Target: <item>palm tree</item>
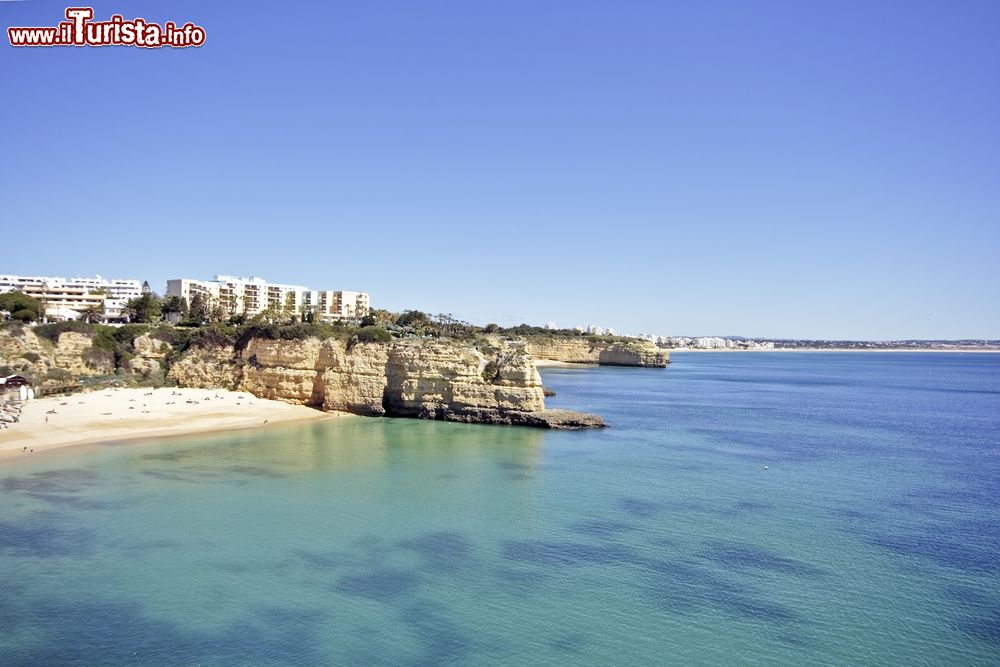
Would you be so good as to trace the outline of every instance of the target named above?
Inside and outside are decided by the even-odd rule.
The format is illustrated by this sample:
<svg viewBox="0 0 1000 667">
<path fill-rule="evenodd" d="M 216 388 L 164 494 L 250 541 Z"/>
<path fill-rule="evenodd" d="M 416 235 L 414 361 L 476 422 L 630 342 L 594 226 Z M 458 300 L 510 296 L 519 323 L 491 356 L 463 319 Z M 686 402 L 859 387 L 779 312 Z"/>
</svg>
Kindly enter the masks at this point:
<svg viewBox="0 0 1000 667">
<path fill-rule="evenodd" d="M 80 319 L 91 324 L 103 320 L 105 316 L 105 311 L 104 304 L 91 303 L 83 307 L 80 311 Z"/>
<path fill-rule="evenodd" d="M 137 303 L 137 299 L 134 298 L 129 300 L 122 310 L 122 315 L 126 320 L 128 322 L 133 322 L 138 318 L 139 310 Z"/>
</svg>

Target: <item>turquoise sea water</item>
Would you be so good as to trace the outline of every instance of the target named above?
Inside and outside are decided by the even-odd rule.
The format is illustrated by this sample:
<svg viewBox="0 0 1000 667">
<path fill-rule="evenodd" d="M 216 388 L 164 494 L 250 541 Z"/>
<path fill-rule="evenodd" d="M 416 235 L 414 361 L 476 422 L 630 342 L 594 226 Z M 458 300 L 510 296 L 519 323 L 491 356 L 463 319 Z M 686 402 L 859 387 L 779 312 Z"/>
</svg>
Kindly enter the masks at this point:
<svg viewBox="0 0 1000 667">
<path fill-rule="evenodd" d="M 677 353 L 667 370 L 599 368 L 545 369 L 544 381 L 558 392 L 549 405 L 599 412 L 613 425 L 604 431 L 564 432 L 354 417 L 226 434 L 82 448 L 3 463 L 0 469 L 0 665 L 466 664 L 1000 665 L 1000 355 L 908 353 Z"/>
</svg>

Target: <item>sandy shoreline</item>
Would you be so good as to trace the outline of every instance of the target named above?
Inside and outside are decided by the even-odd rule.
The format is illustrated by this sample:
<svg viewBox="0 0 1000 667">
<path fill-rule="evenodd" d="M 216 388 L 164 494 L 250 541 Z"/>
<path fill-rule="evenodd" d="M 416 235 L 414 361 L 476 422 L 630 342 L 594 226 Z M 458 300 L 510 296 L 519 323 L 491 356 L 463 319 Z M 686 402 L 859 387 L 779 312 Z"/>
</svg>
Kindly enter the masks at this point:
<svg viewBox="0 0 1000 667">
<path fill-rule="evenodd" d="M 263 426 L 267 424 L 328 418 L 334 415 L 303 406 L 256 398 L 245 392 L 235 392 L 213 389 L 140 389 L 107 389 L 33 400 L 24 403 L 20 421 L 0 431 L 0 459 L 34 454 L 67 446 Z"/>
<path fill-rule="evenodd" d="M 536 368 L 549 367 L 579 367 L 596 366 L 597 364 L 574 363 L 561 361 L 535 358 L 534 361 Z"/>
</svg>

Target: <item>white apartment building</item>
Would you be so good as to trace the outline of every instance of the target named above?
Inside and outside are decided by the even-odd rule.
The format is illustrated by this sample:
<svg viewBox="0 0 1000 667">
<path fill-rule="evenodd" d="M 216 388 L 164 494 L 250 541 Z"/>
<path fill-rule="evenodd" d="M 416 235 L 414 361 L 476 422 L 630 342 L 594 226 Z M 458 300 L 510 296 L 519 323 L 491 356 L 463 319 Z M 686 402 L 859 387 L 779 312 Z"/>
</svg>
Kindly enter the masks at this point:
<svg viewBox="0 0 1000 667">
<path fill-rule="evenodd" d="M 142 284 L 139 280 L 125 279 L 116 279 L 110 280 L 97 276 L 93 278 L 76 277 L 67 279 L 63 277 L 0 275 L 0 293 L 18 291 L 38 299 L 44 303 L 46 318 L 52 320 L 78 319 L 82 310 L 91 306 L 103 307 L 105 319 L 116 319 L 121 317 L 123 309 L 129 300 L 141 296 Z"/>
<path fill-rule="evenodd" d="M 351 320 L 359 320 L 370 312 L 369 297 L 367 293 L 354 291 L 319 291 L 310 293 L 310 301 L 320 319 L 328 321 Z"/>
<path fill-rule="evenodd" d="M 309 290 L 305 286 L 270 283 L 258 276 L 243 277 L 217 274 L 213 280 L 176 279 L 167 281 L 167 295 L 182 297 L 190 304 L 198 294 L 211 306 L 221 305 L 229 314 L 257 314 L 268 309 L 298 313 L 303 305 L 307 304 Z"/>
<path fill-rule="evenodd" d="M 234 315 L 241 314 L 252 316 L 268 310 L 291 315 L 313 312 L 320 321 L 358 320 L 368 314 L 370 307 L 369 295 L 364 292 L 311 290 L 306 286 L 271 283 L 258 276 L 243 277 L 239 276 L 216 275 L 214 280 L 174 279 L 167 282 L 167 295 L 181 297 L 190 305 L 197 294 L 211 306 L 221 305 L 227 313 Z"/>
</svg>

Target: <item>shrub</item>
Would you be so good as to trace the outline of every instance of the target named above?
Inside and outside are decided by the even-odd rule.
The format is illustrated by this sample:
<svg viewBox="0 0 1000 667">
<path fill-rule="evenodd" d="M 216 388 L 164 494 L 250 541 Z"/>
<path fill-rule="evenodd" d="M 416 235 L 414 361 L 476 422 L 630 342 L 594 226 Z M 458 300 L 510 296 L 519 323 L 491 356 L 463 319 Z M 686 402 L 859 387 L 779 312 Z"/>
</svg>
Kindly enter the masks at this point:
<svg viewBox="0 0 1000 667">
<path fill-rule="evenodd" d="M 235 344 L 237 351 L 243 351 L 253 338 L 268 340 L 304 340 L 308 338 L 317 338 L 321 339 L 334 338 L 347 338 L 354 332 L 354 328 L 340 324 L 308 323 L 299 322 L 288 324 L 254 324 L 246 326 L 239 330 L 238 338 Z"/>
<path fill-rule="evenodd" d="M 114 351 L 93 347 L 83 353 L 83 360 L 90 366 L 96 368 L 114 367 L 115 363 L 115 356 Z"/>
<path fill-rule="evenodd" d="M 149 337 L 155 340 L 168 343 L 168 344 L 173 343 L 178 336 L 173 327 L 164 324 L 157 327 L 148 332 Z"/>
<path fill-rule="evenodd" d="M 114 353 L 119 346 L 110 327 L 103 327 L 97 330 L 95 335 L 92 340 L 92 348 Z"/>
<path fill-rule="evenodd" d="M 8 321 L 6 322 L 0 322 L 0 329 L 9 333 L 15 336 L 20 336 L 25 329 L 23 322 L 19 321 Z"/>
<path fill-rule="evenodd" d="M 72 379 L 72 374 L 67 370 L 60 368 L 51 368 L 46 373 L 44 377 L 47 380 L 64 381 Z"/>
<path fill-rule="evenodd" d="M 135 356 L 132 352 L 122 351 L 114 356 L 116 356 L 117 368 L 121 371 L 127 371 L 129 367 L 129 364 Z"/>
<path fill-rule="evenodd" d="M 57 342 L 59 337 L 62 333 L 71 332 L 86 334 L 95 334 L 95 326 L 81 321 L 74 321 L 70 321 L 60 322 L 36 326 L 33 331 L 36 335 L 53 343 Z"/>
<path fill-rule="evenodd" d="M 236 328 L 226 325 L 218 323 L 214 323 L 203 327 L 193 332 L 188 340 L 188 347 L 193 347 L 205 349 L 209 348 L 226 347 L 231 347 L 235 345 L 239 337 L 239 332 Z"/>
<path fill-rule="evenodd" d="M 175 348 L 183 348 L 187 347 L 189 339 L 194 331 L 191 328 L 178 326 L 174 327 L 167 325 L 161 325 L 154 330 L 149 334 L 151 338 L 158 340 Z"/>
<path fill-rule="evenodd" d="M 354 336 L 359 342 L 390 342 L 392 338 L 391 334 L 384 328 L 379 326 L 367 326 L 359 329 Z"/>
<path fill-rule="evenodd" d="M 30 310 L 25 309 L 21 309 L 11 313 L 11 319 L 23 322 L 30 322 L 34 321 L 37 317 L 36 313 Z"/>
<path fill-rule="evenodd" d="M 488 383 L 495 383 L 499 381 L 500 377 L 500 367 L 496 360 L 492 360 L 487 363 L 482 371 L 483 380 Z"/>
</svg>

